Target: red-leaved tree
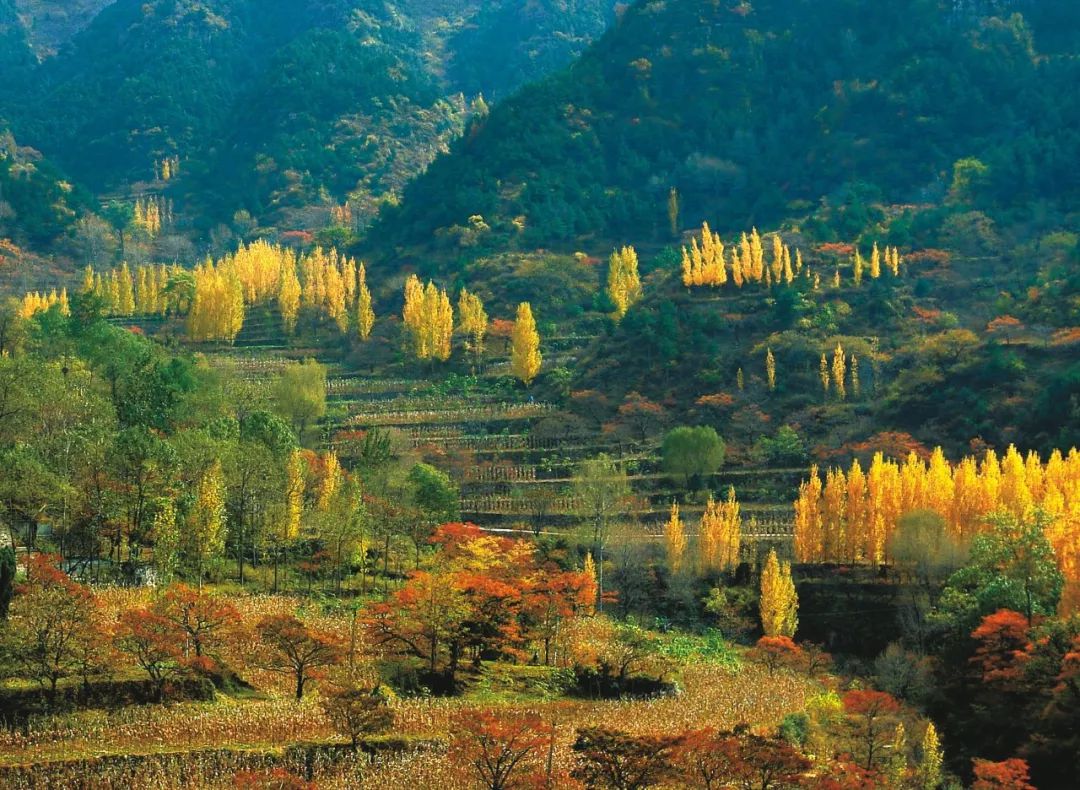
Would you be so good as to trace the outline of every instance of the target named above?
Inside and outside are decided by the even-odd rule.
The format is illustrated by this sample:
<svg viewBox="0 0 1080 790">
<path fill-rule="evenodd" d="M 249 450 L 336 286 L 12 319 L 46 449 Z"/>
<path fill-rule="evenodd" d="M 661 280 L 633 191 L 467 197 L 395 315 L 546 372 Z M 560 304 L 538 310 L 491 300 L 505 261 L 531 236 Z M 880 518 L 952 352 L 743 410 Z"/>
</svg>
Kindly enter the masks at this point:
<svg viewBox="0 0 1080 790">
<path fill-rule="evenodd" d="M 854 732 L 855 745 L 859 748 L 862 766 L 867 770 L 872 770 L 889 740 L 894 733 L 894 728 L 889 720 L 901 711 L 900 703 L 888 693 L 870 690 L 854 690 L 846 693 L 843 698 L 843 706 Z"/>
<path fill-rule="evenodd" d="M 1001 609 L 983 619 L 980 625 L 971 634 L 978 644 L 971 660 L 980 670 L 983 682 L 992 685 L 1012 687 L 1022 677 L 1025 665 L 1030 659 L 1031 642 L 1028 637 L 1029 623 L 1024 615 L 1008 609 Z"/>
<path fill-rule="evenodd" d="M 497 713 L 489 709 L 464 713 L 455 720 L 458 735 L 453 744 L 452 755 L 454 760 L 469 766 L 475 778 L 485 790 L 521 790 L 543 786 L 547 771 L 545 758 L 553 745 L 553 728 L 536 714 Z"/>
<path fill-rule="evenodd" d="M 978 759 L 973 760 L 975 780 L 972 786 L 972 790 L 1036 790 L 1030 782 L 1028 763 L 1024 760 L 1015 758 L 997 762 Z"/>
</svg>

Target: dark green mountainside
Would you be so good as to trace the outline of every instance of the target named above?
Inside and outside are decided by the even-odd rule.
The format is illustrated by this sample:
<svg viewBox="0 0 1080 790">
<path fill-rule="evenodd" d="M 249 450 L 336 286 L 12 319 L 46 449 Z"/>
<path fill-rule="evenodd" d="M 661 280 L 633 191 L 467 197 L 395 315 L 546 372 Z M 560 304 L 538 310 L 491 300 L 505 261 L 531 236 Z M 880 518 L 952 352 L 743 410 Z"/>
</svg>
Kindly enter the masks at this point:
<svg viewBox="0 0 1080 790">
<path fill-rule="evenodd" d="M 91 23 L 98 13 L 105 7 L 111 4 L 116 0 L 12 0 L 13 5 L 17 8 L 31 46 L 40 58 L 52 56 L 79 32 Z"/>
<path fill-rule="evenodd" d="M 12 0 L 0 3 L 0 63 L 12 63 L 11 78 L 0 89 L 0 115 L 22 140 L 39 148 L 93 191 L 123 197 L 133 186 L 154 180 L 155 162 L 177 156 L 185 178 L 170 189 L 200 231 L 244 208 L 266 226 L 312 227 L 304 209 L 352 199 L 361 226 L 384 198 L 391 198 L 462 130 L 472 95 L 502 93 L 568 63 L 607 23 L 608 2 L 533 3 L 518 22 L 519 3 L 388 3 L 377 0 L 121 0 L 105 8 L 55 56 L 37 65 Z M 480 43 L 499 40 L 497 68 Z"/>
<path fill-rule="evenodd" d="M 643 257 L 644 297 L 617 326 L 610 322 L 588 351 L 547 381 L 545 393 L 577 391 L 615 427 L 629 414 L 665 413 L 671 422 L 715 424 L 743 448 L 788 422 L 823 452 L 893 431 L 959 454 L 980 441 L 1050 448 L 1080 442 L 1079 298 L 1080 114 L 1080 9 L 1068 1 L 949 4 L 924 0 L 872 5 L 860 0 L 770 0 L 732 7 L 699 0 L 637 3 L 574 67 L 500 104 L 407 190 L 401 207 L 387 209 L 360 250 L 375 258 L 372 271 L 389 278 L 404 264 L 476 290 L 505 313 L 519 299 L 531 299 L 540 322 L 563 320 L 575 310 L 611 310 L 601 294 L 592 304 L 562 304 L 552 292 L 503 275 L 515 251 L 560 250 L 594 262 L 617 245 L 635 244 Z M 799 249 L 820 281 L 688 290 L 681 285 L 678 247 L 705 219 L 730 246 L 754 225 Z M 818 360 L 839 345 L 863 362 L 861 397 L 823 397 Z M 852 254 L 856 244 L 868 260 L 873 244 L 899 247 L 906 261 L 902 277 L 853 283 Z M 776 389 L 765 387 L 765 354 L 771 348 L 780 370 Z M 674 234 L 667 204 L 673 187 L 680 198 Z M 605 269 L 587 280 L 603 285 Z"/>
<path fill-rule="evenodd" d="M 889 203 L 922 203 L 943 198 L 956 160 L 976 156 L 990 167 L 981 200 L 999 207 L 1056 212 L 1078 203 L 1080 132 L 1072 119 L 1080 117 L 1079 6 L 1067 1 L 956 4 L 927 0 L 868 4 L 859 0 L 765 0 L 737 5 L 689 0 L 636 3 L 613 29 L 567 72 L 526 90 L 503 104 L 410 188 L 401 209 L 388 212 L 372 237 L 384 249 L 429 243 L 434 233 L 481 214 L 492 229 L 489 245 L 570 246 L 584 237 L 668 239 L 665 203 L 671 186 L 680 191 L 684 228 L 706 219 L 721 229 L 773 224 L 825 201 L 837 201 L 852 183 Z M 860 231 L 863 217 L 851 216 L 842 236 Z"/>
</svg>

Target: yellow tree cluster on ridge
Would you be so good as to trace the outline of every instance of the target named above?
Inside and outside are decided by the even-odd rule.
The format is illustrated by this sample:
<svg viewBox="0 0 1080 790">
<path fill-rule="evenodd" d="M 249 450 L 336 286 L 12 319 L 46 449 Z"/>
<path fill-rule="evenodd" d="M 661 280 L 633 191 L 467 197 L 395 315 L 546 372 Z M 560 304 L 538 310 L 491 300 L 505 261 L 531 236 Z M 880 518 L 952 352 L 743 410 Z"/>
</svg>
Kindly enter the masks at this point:
<svg viewBox="0 0 1080 790">
<path fill-rule="evenodd" d="M 194 269 L 195 288 L 194 297 L 187 319 L 189 337 L 196 342 L 218 341 L 232 343 L 242 329 L 245 316 L 245 306 L 242 283 L 231 266 L 217 266 L 208 261 Z"/>
<path fill-rule="evenodd" d="M 739 562 L 741 543 L 741 521 L 740 506 L 736 498 L 734 487 L 730 487 L 725 501 L 715 501 L 710 495 L 703 515 L 700 528 L 699 565 L 704 574 L 723 572 L 734 568 Z"/>
<path fill-rule="evenodd" d="M 1044 463 L 1034 451 L 1024 456 L 1012 445 L 1001 458 L 990 449 L 980 461 L 971 456 L 951 465 L 938 447 L 926 462 L 912 452 L 902 464 L 876 453 L 866 473 L 856 459 L 848 469 L 828 469 L 823 483 L 817 466 L 802 485 L 795 506 L 795 553 L 799 562 L 880 563 L 887 560 L 890 543 L 902 515 L 918 510 L 928 510 L 940 514 L 952 539 L 964 544 L 986 528 L 986 516 L 1002 510 L 1022 518 L 1035 508 L 1040 508 L 1053 519 L 1046 532 L 1068 585 L 1080 585 L 1080 453 L 1074 448 L 1066 456 L 1056 450 Z"/>
<path fill-rule="evenodd" d="M 403 314 L 404 324 L 409 336 L 411 346 L 416 357 L 421 360 L 435 359 L 444 361 L 450 358 L 453 329 L 453 309 L 446 291 L 438 288 L 434 283 L 429 281 L 426 286 L 422 286 L 417 275 L 412 275 L 406 281 Z"/>
<path fill-rule="evenodd" d="M 25 295 L 20 305 L 19 314 L 23 319 L 29 319 L 39 313 L 46 311 L 59 304 L 62 315 L 70 315 L 70 307 L 66 288 L 58 292 L 54 289 L 46 295 L 39 292 L 30 292 Z"/>
<path fill-rule="evenodd" d="M 706 286 L 719 287 L 730 282 L 740 289 L 745 283 L 762 283 L 769 285 L 783 282 L 791 285 L 797 275 L 804 271 L 801 252 L 796 250 L 793 258 L 791 248 L 784 244 L 779 234 L 773 234 L 771 242 L 772 251 L 771 261 L 767 262 L 761 237 L 755 227 L 749 235 L 742 233 L 738 244 L 731 247 L 730 264 L 727 260 L 727 251 L 719 235 L 713 232 L 706 221 L 702 226 L 700 246 L 696 237 L 692 239 L 689 247 L 683 247 L 681 264 L 682 282 L 686 288 Z"/>
</svg>

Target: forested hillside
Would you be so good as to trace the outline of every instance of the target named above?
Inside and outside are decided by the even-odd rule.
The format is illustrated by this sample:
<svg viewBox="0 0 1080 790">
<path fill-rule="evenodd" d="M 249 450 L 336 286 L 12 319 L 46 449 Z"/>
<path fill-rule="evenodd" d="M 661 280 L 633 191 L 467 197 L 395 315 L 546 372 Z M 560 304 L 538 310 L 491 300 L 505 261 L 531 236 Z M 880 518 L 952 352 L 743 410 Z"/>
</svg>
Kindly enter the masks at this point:
<svg viewBox="0 0 1080 790">
<path fill-rule="evenodd" d="M 1079 188 L 1074 169 L 1080 136 L 1068 119 L 1077 116 L 1077 37 L 1080 26 L 1076 5 L 1066 1 L 958 4 L 927 0 L 892 3 L 868 13 L 854 0 L 762 0 L 735 5 L 687 0 L 635 3 L 612 31 L 565 74 L 529 88 L 494 112 L 410 189 L 401 210 L 388 212 L 374 236 L 377 244 L 428 242 L 434 232 L 481 214 L 492 229 L 488 244 L 572 245 L 582 238 L 670 237 L 665 205 L 672 186 L 680 192 L 683 228 L 708 220 L 721 230 L 770 225 L 826 204 L 837 214 L 832 227 L 815 229 L 822 235 L 847 238 L 864 230 L 866 202 L 917 204 L 941 201 L 949 186 L 954 161 L 973 156 L 989 165 L 978 203 L 1021 219 L 1075 207 Z"/>
<path fill-rule="evenodd" d="M 39 58 L 45 58 L 53 55 L 79 32 L 91 23 L 97 14 L 116 0 L 12 0 L 14 6 L 18 11 L 27 32 L 28 39 Z"/>
<path fill-rule="evenodd" d="M 1080 787 L 1080 5 L 1071 0 L 442 0 L 0 0 L 0 788 L 24 789 L 395 790 L 812 788 L 816 790 L 1049 790 Z"/>
<path fill-rule="evenodd" d="M 107 7 L 57 55 L 33 68 L 27 36 L 37 30 L 21 24 L 14 3 L 7 12 L 11 24 L 0 24 L 11 40 L 0 48 L 0 56 L 21 66 L 0 90 L 0 117 L 6 117 L 19 135 L 52 156 L 77 181 L 100 193 L 121 194 L 159 179 L 161 161 L 178 157 L 185 175 L 170 186 L 201 231 L 243 208 L 267 225 L 305 228 L 313 223 L 304 209 L 351 201 L 355 228 L 363 227 L 384 199 L 391 199 L 462 131 L 470 103 L 482 94 L 501 94 L 568 63 L 610 20 L 599 0 L 562 7 L 539 4 L 518 21 L 514 4 L 397 4 L 359 0 L 325 2 L 156 0 L 150 3 L 121 0 Z M 58 10 L 35 7 L 21 16 L 25 22 L 57 20 Z M 492 67 L 487 39 L 499 41 L 498 69 Z"/>
</svg>

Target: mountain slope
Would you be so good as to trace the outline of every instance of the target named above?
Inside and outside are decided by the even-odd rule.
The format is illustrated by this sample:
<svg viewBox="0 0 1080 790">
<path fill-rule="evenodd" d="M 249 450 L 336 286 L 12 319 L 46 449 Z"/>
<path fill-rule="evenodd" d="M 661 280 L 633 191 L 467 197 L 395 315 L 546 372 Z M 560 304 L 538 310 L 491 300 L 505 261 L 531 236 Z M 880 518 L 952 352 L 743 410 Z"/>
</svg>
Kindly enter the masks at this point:
<svg viewBox="0 0 1080 790">
<path fill-rule="evenodd" d="M 230 218 L 238 208 L 247 209 L 265 224 L 304 222 L 303 208 L 351 199 L 360 214 L 372 215 L 381 200 L 391 198 L 463 129 L 467 105 L 458 92 L 499 93 L 568 62 L 607 23 L 607 0 L 528 3 L 519 19 L 520 2 L 484 3 L 455 0 L 439 3 L 369 0 L 118 0 L 102 10 L 59 54 L 34 67 L 13 0 L 0 0 L 0 20 L 10 17 L 10 42 L 0 45 L 0 57 L 19 58 L 19 78 L 0 88 L 0 117 L 7 116 L 21 139 L 31 141 L 93 190 L 122 195 L 139 182 L 153 181 L 156 161 L 179 156 L 185 177 L 173 190 L 189 210 L 213 215 L 208 222 Z M 486 55 L 475 44 L 499 40 L 499 69 L 476 68 Z M 33 7 L 38 25 L 50 16 L 50 6 L 19 0 L 24 9 Z"/>
<path fill-rule="evenodd" d="M 30 67 L 34 61 L 33 53 L 28 40 L 26 29 L 19 15 L 14 0 L 0 0 L 0 67 L 5 75 L 9 75 Z M 0 112 L 0 118 L 5 113 Z"/>
<path fill-rule="evenodd" d="M 388 212 L 373 236 L 382 249 L 428 243 L 435 232 L 481 214 L 492 228 L 491 246 L 519 241 L 526 246 L 568 245 L 585 236 L 669 239 L 665 206 L 671 186 L 681 193 L 683 228 L 707 219 L 723 229 L 773 223 L 860 181 L 889 202 L 918 202 L 943 196 L 955 160 L 974 155 L 990 165 L 987 199 L 1002 205 L 1044 199 L 1059 207 L 1075 203 L 1080 191 L 1073 164 L 1080 158 L 1080 133 L 1066 120 L 1079 114 L 1077 49 L 1080 11 L 1068 1 L 964 4 L 920 0 L 883 4 L 852 0 L 763 0 L 734 6 L 702 0 L 654 0 L 636 3 L 613 29 L 566 72 L 503 103 L 408 191 L 401 210 Z M 1000 7 L 1007 13 L 983 16 L 976 11 Z"/>
<path fill-rule="evenodd" d="M 101 10 L 116 0 L 13 0 L 26 29 L 29 42 L 39 57 L 47 57 L 53 55 L 79 32 L 87 27 Z"/>
</svg>

